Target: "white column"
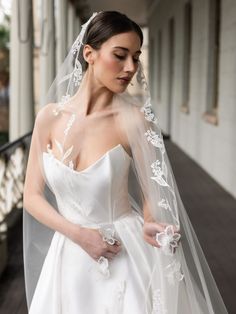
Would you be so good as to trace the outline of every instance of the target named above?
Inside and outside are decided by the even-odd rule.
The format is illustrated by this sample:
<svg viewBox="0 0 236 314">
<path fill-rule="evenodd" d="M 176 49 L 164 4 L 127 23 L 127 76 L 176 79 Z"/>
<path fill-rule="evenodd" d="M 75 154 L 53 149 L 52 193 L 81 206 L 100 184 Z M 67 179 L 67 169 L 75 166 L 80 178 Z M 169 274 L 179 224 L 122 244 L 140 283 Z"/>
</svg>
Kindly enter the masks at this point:
<svg viewBox="0 0 236 314">
<path fill-rule="evenodd" d="M 34 119 L 33 75 L 33 25 L 32 4 L 32 0 L 12 0 L 11 30 L 10 55 L 10 113 L 9 117 L 10 121 L 9 133 L 10 141 L 14 140 L 32 130 Z"/>
<path fill-rule="evenodd" d="M 80 32 L 81 28 L 81 22 L 79 16 L 76 15 L 75 17 L 75 21 L 74 24 L 75 22 L 74 33 L 74 38 L 78 38 L 77 37 Z"/>
<path fill-rule="evenodd" d="M 47 92 L 55 76 L 55 60 L 56 56 L 55 51 L 55 34 L 54 11 L 54 0 L 42 0 L 42 32 L 41 39 L 40 62 L 40 96 L 41 104 L 43 104 Z"/>
<path fill-rule="evenodd" d="M 68 5 L 68 22 L 67 37 L 68 41 L 67 42 L 68 46 L 67 44 L 68 52 L 71 47 L 74 41 L 75 37 L 75 10 L 73 5 L 69 2 Z"/>
<path fill-rule="evenodd" d="M 67 52 L 67 8 L 68 10 L 67 4 L 67 0 L 57 0 L 56 4 L 57 8 L 57 14 L 56 18 L 57 18 L 56 24 L 57 24 L 56 30 L 57 36 L 57 41 L 56 45 L 57 45 L 56 49 L 57 57 L 57 69 L 59 68 L 61 64 L 64 60 Z"/>
</svg>

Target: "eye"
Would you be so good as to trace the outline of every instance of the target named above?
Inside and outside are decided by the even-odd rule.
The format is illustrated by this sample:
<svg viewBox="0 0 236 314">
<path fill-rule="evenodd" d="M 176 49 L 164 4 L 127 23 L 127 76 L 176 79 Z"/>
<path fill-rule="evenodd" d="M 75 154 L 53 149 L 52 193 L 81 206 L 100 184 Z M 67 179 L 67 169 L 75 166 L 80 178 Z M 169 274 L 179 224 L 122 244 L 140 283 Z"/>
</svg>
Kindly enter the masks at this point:
<svg viewBox="0 0 236 314">
<path fill-rule="evenodd" d="M 126 56 L 117 54 L 114 54 L 117 59 L 121 60 L 125 60 Z"/>
<path fill-rule="evenodd" d="M 125 60 L 127 56 L 126 55 L 114 54 L 115 57 L 120 60 Z M 136 64 L 140 61 L 139 58 L 135 57 L 132 58 L 134 63 Z"/>
</svg>

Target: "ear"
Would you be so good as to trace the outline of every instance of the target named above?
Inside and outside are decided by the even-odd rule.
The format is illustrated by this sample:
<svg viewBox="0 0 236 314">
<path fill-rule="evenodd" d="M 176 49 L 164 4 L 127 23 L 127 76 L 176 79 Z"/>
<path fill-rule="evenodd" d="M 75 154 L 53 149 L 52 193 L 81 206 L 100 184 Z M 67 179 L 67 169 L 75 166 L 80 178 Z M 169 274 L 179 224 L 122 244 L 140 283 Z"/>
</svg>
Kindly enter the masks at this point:
<svg viewBox="0 0 236 314">
<path fill-rule="evenodd" d="M 83 52 L 83 56 L 85 60 L 88 64 L 92 64 L 94 63 L 95 51 L 90 45 L 86 44 L 84 47 Z"/>
</svg>

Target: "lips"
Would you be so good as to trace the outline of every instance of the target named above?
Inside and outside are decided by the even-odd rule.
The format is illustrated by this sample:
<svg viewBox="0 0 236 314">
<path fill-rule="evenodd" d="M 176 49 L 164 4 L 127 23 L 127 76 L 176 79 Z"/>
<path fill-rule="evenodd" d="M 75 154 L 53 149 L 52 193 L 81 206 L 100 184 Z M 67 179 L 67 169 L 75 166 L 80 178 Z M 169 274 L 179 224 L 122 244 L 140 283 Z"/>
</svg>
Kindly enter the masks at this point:
<svg viewBox="0 0 236 314">
<path fill-rule="evenodd" d="M 124 83 L 129 83 L 131 79 L 130 77 L 121 77 L 119 78 L 118 79 L 118 80 Z"/>
</svg>

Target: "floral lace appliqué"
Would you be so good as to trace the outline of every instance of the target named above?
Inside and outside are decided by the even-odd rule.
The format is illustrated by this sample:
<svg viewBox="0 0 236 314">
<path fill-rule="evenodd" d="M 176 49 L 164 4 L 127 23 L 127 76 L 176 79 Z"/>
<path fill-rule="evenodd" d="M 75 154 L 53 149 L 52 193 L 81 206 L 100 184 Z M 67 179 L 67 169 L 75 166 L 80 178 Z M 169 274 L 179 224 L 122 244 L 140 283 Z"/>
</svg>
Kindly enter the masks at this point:
<svg viewBox="0 0 236 314">
<path fill-rule="evenodd" d="M 150 314 L 167 314 L 167 311 L 164 306 L 163 301 L 161 297 L 161 293 L 160 289 L 156 289 L 155 291 L 154 289 L 153 296 L 153 306 L 152 313 Z"/>
<path fill-rule="evenodd" d="M 156 118 L 154 113 L 152 109 L 151 101 L 150 97 L 149 97 L 146 102 L 141 108 L 140 111 L 144 113 L 144 116 L 146 120 L 151 122 L 155 124 L 157 124 L 157 118 Z"/>
<path fill-rule="evenodd" d="M 80 84 L 83 75 L 82 66 L 79 60 L 77 58 L 75 61 L 75 64 L 73 72 L 73 81 L 76 87 L 77 86 Z"/>
<path fill-rule="evenodd" d="M 103 256 L 102 256 L 98 259 L 97 263 L 98 261 L 98 270 L 105 278 L 109 278 L 110 276 L 109 263 L 108 259 Z"/>
<path fill-rule="evenodd" d="M 108 224 L 106 225 L 105 225 L 100 228 L 99 227 L 99 232 L 103 237 L 103 241 L 104 241 L 111 245 L 114 245 L 117 240 L 115 236 L 116 234 L 116 232 L 113 224 Z"/>
<path fill-rule="evenodd" d="M 72 47 L 72 53 L 77 56 L 75 56 L 75 61 L 74 68 L 72 73 L 74 85 L 76 86 L 80 85 L 83 75 L 83 71 L 82 66 L 79 60 L 79 52 L 83 43 L 82 41 L 87 28 L 87 26 L 97 13 L 93 13 L 93 14 L 87 22 L 81 26 L 82 30 L 81 30 L 79 35 L 75 41 Z M 70 85 L 70 80 L 69 83 Z"/>
<path fill-rule="evenodd" d="M 62 96 L 61 100 L 57 105 L 55 109 L 53 110 L 53 114 L 56 116 L 63 110 L 66 102 L 70 99 L 70 95 L 68 94 L 63 96 Z"/>
<path fill-rule="evenodd" d="M 76 115 L 73 113 L 70 118 L 68 122 L 65 131 L 64 129 L 64 134 L 67 135 L 75 120 Z"/>
<path fill-rule="evenodd" d="M 168 189 L 168 195 L 172 195 L 171 206 L 169 202 L 166 198 L 162 198 L 158 203 L 159 207 L 169 211 L 173 219 L 176 226 L 179 227 L 180 223 L 179 222 L 178 210 L 175 192 L 173 186 L 173 180 L 170 173 L 168 176 L 168 171 L 167 166 L 165 160 L 165 155 L 166 153 L 164 143 L 161 134 L 156 133 L 151 127 L 145 132 L 146 140 L 150 143 L 160 151 L 161 156 L 157 159 L 151 165 L 151 169 L 154 176 L 150 178 L 160 185 L 160 192 L 163 192 L 163 195 L 166 195 L 165 189 Z M 178 242 L 181 236 L 178 232 L 175 233 L 172 225 L 170 225 L 165 228 L 164 232 L 158 233 L 156 235 L 156 241 L 161 247 L 162 252 L 166 255 L 171 256 L 171 261 L 164 268 L 165 275 L 169 283 L 172 284 L 176 283 L 176 281 L 180 281 L 185 277 L 181 271 L 181 263 L 174 255 L 175 250 L 178 246 Z M 152 109 L 151 100 L 149 96 L 146 102 L 140 111 L 144 113 L 144 118 L 148 121 L 157 124 L 157 119 L 154 114 Z M 156 294 L 154 299 L 154 306 L 152 314 L 166 313 L 164 308 L 163 310 L 161 303 L 160 290 L 156 290 Z M 143 80 L 143 76 L 141 79 Z"/>
<path fill-rule="evenodd" d="M 174 231 L 174 227 L 172 225 L 168 225 L 163 232 L 157 233 L 156 235 L 156 239 L 157 243 L 161 246 L 162 251 L 167 255 L 173 255 L 175 250 L 178 246 L 178 241 L 180 240 L 181 236 L 180 234 Z"/>
<path fill-rule="evenodd" d="M 54 139 L 55 144 L 60 154 L 60 158 L 59 159 L 61 162 L 65 163 L 66 160 L 71 156 L 74 146 L 72 145 L 68 148 L 65 151 L 64 145 L 60 142 L 58 140 Z M 63 142 L 64 144 L 65 139 L 75 120 L 75 116 L 76 117 L 75 113 L 72 113 L 66 125 L 66 127 L 63 133 L 64 133 L 64 137 L 65 135 Z M 57 108 L 57 112 L 53 114 L 55 114 L 58 115 L 61 110 L 63 109 L 64 105 L 67 100 L 66 97 L 70 95 L 66 95 L 65 98 L 62 103 L 59 103 L 59 108 Z M 69 159 L 67 163 L 68 163 L 69 168 L 73 169 L 74 171 L 74 164 L 72 160 L 73 159 Z M 52 156 L 55 158 L 55 157 L 53 154 L 50 144 L 48 144 L 47 147 L 47 152 Z"/>
<path fill-rule="evenodd" d="M 173 285 L 177 282 L 182 281 L 184 277 L 184 275 L 181 271 L 181 263 L 175 259 L 174 259 L 172 263 L 168 265 L 165 269 L 166 273 L 166 276 L 170 284 Z"/>
<path fill-rule="evenodd" d="M 73 149 L 73 145 L 70 147 L 65 151 L 64 151 L 63 147 L 60 142 L 59 143 L 56 139 L 55 141 L 56 145 L 61 155 L 60 161 L 61 160 L 63 163 L 71 154 Z"/>
<path fill-rule="evenodd" d="M 143 112 L 145 116 L 146 120 L 147 120 L 156 124 L 157 123 L 157 119 L 154 114 L 152 110 L 152 107 L 150 106 L 144 106 L 141 108 L 141 112 Z"/>
<path fill-rule="evenodd" d="M 167 175 L 166 166 L 164 162 L 162 162 L 162 168 L 161 165 L 160 167 L 161 163 L 159 160 L 157 160 L 151 164 L 152 171 L 154 175 L 154 176 L 150 178 L 152 179 L 162 186 L 169 186 L 166 180 L 166 173 Z"/>
<path fill-rule="evenodd" d="M 105 307 L 104 314 L 119 314 L 123 313 L 124 309 L 124 300 L 126 289 L 126 284 L 127 286 L 126 280 L 121 280 L 115 288 L 114 290 L 114 294 L 111 299 L 111 304 Z"/>
<path fill-rule="evenodd" d="M 171 210 L 170 207 L 169 202 L 165 199 L 162 198 L 161 201 L 158 202 L 158 205 L 163 208 L 167 210 Z"/>
<path fill-rule="evenodd" d="M 73 146 L 71 146 L 65 153 L 61 144 L 62 143 L 60 143 L 56 140 L 55 139 L 55 143 L 58 148 L 59 151 L 61 156 L 60 159 L 61 162 L 63 162 L 69 157 L 72 152 L 73 148 Z M 55 158 L 56 158 L 53 153 L 51 147 L 51 145 L 49 144 L 47 144 L 47 152 L 52 156 Z M 72 160 L 69 160 L 68 165 L 71 169 L 74 169 L 74 164 Z"/>
<path fill-rule="evenodd" d="M 115 295 L 115 297 L 117 300 L 116 308 L 117 314 L 123 312 L 123 308 L 124 298 L 126 290 L 126 281 L 124 280 L 125 281 L 121 281 L 116 288 Z M 114 311 L 113 313 L 115 313 Z"/>
<path fill-rule="evenodd" d="M 78 52 L 80 49 L 81 45 L 83 45 L 82 39 L 83 39 L 85 32 L 87 28 L 87 26 L 90 22 L 97 14 L 97 12 L 95 12 L 88 20 L 87 22 L 82 25 L 81 26 L 82 30 L 81 30 L 79 35 L 75 41 L 72 47 L 72 53 L 74 54 L 78 53 Z"/>
<path fill-rule="evenodd" d="M 164 147 L 163 140 L 156 132 L 151 129 L 149 129 L 149 131 L 148 129 L 146 133 L 145 131 L 145 136 L 146 136 L 148 141 L 151 142 L 152 145 L 158 148 L 160 148 L 160 149 L 163 154 L 164 150 Z"/>
</svg>

